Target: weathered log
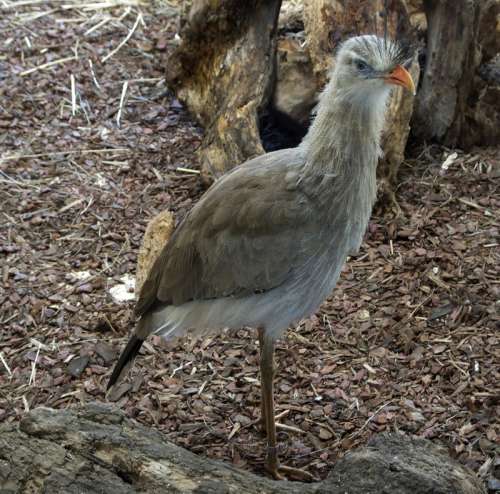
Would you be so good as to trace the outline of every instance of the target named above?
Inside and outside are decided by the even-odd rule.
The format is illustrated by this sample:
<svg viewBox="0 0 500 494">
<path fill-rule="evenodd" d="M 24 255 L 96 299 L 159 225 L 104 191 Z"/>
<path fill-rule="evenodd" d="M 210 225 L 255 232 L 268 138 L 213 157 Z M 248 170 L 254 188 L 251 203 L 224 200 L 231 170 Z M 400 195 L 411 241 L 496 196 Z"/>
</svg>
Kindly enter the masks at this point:
<svg viewBox="0 0 500 494">
<path fill-rule="evenodd" d="M 178 97 L 187 104 L 188 108 L 205 128 L 205 135 L 199 152 L 203 177 L 217 177 L 243 161 L 264 152 L 260 142 L 258 124 L 258 111 L 269 102 L 275 63 L 276 29 L 281 0 L 200 0 L 194 3 L 181 31 L 182 42 L 170 59 L 167 72 L 167 81 L 177 92 Z"/>
<path fill-rule="evenodd" d="M 480 0 L 457 2 L 445 2 L 421 0 L 405 0 L 410 14 L 410 21 L 428 41 L 422 52 L 426 61 L 423 71 L 425 75 L 418 98 L 418 104 L 412 120 L 412 137 L 416 141 L 430 140 L 467 150 L 475 146 L 496 145 L 500 138 L 500 101 L 499 97 L 500 85 L 494 67 L 499 63 L 494 59 L 500 52 L 500 25 L 497 20 L 500 16 L 500 0 Z M 453 6 L 451 11 L 447 5 Z"/>
<path fill-rule="evenodd" d="M 481 58 L 481 62 L 475 74 L 471 91 L 467 100 L 467 107 L 465 111 L 465 127 L 462 131 L 460 142 L 463 148 L 468 149 L 476 145 L 487 145 L 496 146 L 500 141 L 500 24 L 497 19 L 500 19 L 500 0 L 486 0 L 481 6 L 478 31 L 478 41 Z"/>
<path fill-rule="evenodd" d="M 500 141 L 500 53 L 493 60 L 480 66 L 477 73 L 474 78 L 473 89 L 469 98 L 469 104 L 465 113 L 465 118 L 467 127 L 466 132 L 463 133 L 461 143 L 465 149 L 471 148 L 475 145 L 484 145 L 497 146 Z"/>
<path fill-rule="evenodd" d="M 384 492 L 403 494 L 477 494 L 486 492 L 473 473 L 447 456 L 444 450 L 426 440 L 409 438 L 395 434 L 379 435 L 366 447 L 354 451 L 336 464 L 326 480 L 313 484 L 279 482 L 244 471 L 223 463 L 198 456 L 166 441 L 160 433 L 126 418 L 122 412 L 108 405 L 92 403 L 79 410 L 58 410 L 39 408 L 28 413 L 19 424 L 0 425 L 0 494 L 30 493 L 99 494 L 163 493 L 206 494 L 275 494 L 279 493 L 300 494 L 377 494 Z"/>
<path fill-rule="evenodd" d="M 452 147 L 462 144 L 462 136 L 466 129 L 465 118 L 468 98 L 471 92 L 474 77 L 479 61 L 477 50 L 478 30 L 480 15 L 480 2 L 476 0 L 424 0 L 424 6 L 428 22 L 426 56 L 426 61 L 412 126 L 417 137 L 428 140 L 434 140 Z"/>
</svg>

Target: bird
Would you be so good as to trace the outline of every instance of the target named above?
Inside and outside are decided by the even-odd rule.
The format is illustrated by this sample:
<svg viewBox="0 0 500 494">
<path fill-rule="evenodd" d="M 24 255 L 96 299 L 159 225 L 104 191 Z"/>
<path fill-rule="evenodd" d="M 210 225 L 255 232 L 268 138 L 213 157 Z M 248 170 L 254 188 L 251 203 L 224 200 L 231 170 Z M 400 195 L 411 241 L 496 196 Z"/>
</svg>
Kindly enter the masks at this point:
<svg viewBox="0 0 500 494">
<path fill-rule="evenodd" d="M 319 98 L 314 120 L 298 146 L 267 153 L 240 164 L 213 183 L 178 226 L 152 266 L 138 296 L 136 307 L 139 323 L 116 363 L 108 384 L 108 390 L 122 379 L 148 336 L 157 335 L 167 340 L 190 333 L 200 336 L 226 329 L 253 328 L 257 330 L 260 349 L 261 400 L 261 418 L 267 437 L 265 468 L 274 479 L 298 476 L 307 480 L 309 473 L 281 464 L 278 458 L 273 387 L 275 342 L 289 326 L 313 314 L 334 289 L 347 256 L 360 248 L 376 197 L 376 166 L 381 153 L 380 143 L 388 100 L 392 89 L 398 85 L 415 94 L 414 82 L 406 67 L 410 61 L 408 51 L 402 44 L 385 36 L 363 35 L 346 39 L 338 49 L 328 83 Z"/>
</svg>

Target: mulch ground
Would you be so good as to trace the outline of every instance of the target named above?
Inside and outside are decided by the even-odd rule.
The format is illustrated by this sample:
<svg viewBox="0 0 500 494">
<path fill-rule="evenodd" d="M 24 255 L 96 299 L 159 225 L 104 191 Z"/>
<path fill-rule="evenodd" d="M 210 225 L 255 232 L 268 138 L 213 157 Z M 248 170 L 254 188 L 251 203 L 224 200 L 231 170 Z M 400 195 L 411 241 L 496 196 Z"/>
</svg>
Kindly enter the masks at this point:
<svg viewBox="0 0 500 494">
<path fill-rule="evenodd" d="M 195 152 L 202 133 L 164 84 L 167 55 L 176 43 L 177 17 L 169 5 L 136 7 L 133 2 L 111 9 L 81 2 L 38 2 L 15 8 L 0 0 L 0 154 L 0 421 L 14 421 L 36 406 L 67 408 L 89 400 L 105 401 L 104 391 L 112 366 L 133 327 L 133 302 L 116 303 L 108 292 L 126 273 L 134 274 L 137 252 L 148 221 L 158 212 L 170 208 L 179 220 L 204 190 L 196 170 Z M 403 165 L 399 199 L 404 216 L 396 221 L 374 213 L 360 254 L 348 261 L 336 290 L 314 317 L 289 330 L 277 349 L 277 411 L 286 429 L 279 433 L 282 462 L 324 477 L 337 458 L 382 431 L 398 431 L 444 443 L 455 458 L 475 470 L 493 489 L 500 464 L 495 454 L 500 438 L 499 236 L 498 149 L 483 149 L 468 155 L 460 152 L 446 171 L 440 166 L 450 150 L 429 147 Z M 129 416 L 164 432 L 166 438 L 194 452 L 262 473 L 265 442 L 258 426 L 259 406 L 258 355 L 255 333 L 243 330 L 201 340 L 183 339 L 173 343 L 147 342 L 117 403 Z"/>
</svg>

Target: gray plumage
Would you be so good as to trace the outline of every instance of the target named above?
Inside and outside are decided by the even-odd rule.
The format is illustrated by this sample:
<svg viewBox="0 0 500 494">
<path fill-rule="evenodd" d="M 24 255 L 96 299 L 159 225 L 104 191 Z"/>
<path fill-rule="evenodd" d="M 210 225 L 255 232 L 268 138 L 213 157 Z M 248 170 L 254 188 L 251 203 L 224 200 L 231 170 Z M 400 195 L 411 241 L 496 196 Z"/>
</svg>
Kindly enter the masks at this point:
<svg viewBox="0 0 500 494">
<path fill-rule="evenodd" d="M 116 367 L 110 385 L 118 378 L 124 365 L 134 357 L 143 339 L 154 333 L 168 339 L 190 332 L 201 334 L 226 328 L 250 327 L 263 329 L 267 338 L 276 339 L 291 324 L 311 315 L 333 290 L 348 253 L 359 248 L 376 198 L 376 166 L 380 151 L 380 135 L 383 127 L 385 109 L 391 87 L 388 78 L 402 56 L 396 44 L 370 35 L 347 40 L 339 51 L 331 78 L 320 98 L 315 119 L 302 143 L 296 148 L 277 151 L 250 160 L 225 175 L 210 188 L 181 223 L 154 264 L 142 288 L 136 307 L 140 320 L 132 342 Z"/>
</svg>

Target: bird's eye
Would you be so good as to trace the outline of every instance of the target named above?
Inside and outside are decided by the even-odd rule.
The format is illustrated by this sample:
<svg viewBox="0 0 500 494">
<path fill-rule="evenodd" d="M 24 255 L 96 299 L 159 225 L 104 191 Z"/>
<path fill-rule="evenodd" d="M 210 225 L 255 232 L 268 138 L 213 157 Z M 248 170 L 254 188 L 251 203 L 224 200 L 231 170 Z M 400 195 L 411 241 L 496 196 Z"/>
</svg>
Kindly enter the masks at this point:
<svg viewBox="0 0 500 494">
<path fill-rule="evenodd" d="M 362 60 L 359 59 L 355 61 L 355 62 L 357 69 L 361 71 L 366 71 L 370 69 L 370 67 L 367 63 Z"/>
</svg>

